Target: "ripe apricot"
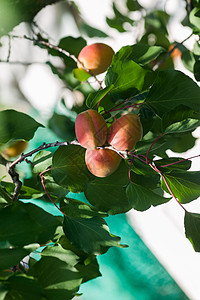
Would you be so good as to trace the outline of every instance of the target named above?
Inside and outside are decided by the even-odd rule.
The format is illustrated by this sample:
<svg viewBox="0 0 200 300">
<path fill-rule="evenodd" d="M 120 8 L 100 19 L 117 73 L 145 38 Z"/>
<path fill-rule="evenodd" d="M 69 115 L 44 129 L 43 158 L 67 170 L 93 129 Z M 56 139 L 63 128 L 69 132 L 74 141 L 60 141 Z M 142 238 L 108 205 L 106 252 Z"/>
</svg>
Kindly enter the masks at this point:
<svg viewBox="0 0 200 300">
<path fill-rule="evenodd" d="M 114 151 L 109 149 L 95 149 L 93 150 L 87 149 L 85 155 L 85 159 L 86 165 L 89 171 L 94 175 L 98 177 L 105 177 L 111 175 L 118 167 L 121 161 L 121 157 Z"/>
<path fill-rule="evenodd" d="M 108 137 L 107 142 L 111 145 L 116 149 L 120 151 L 131 150 L 133 149 L 137 141 L 138 141 L 142 138 L 142 134 L 143 132 L 141 123 L 139 117 L 135 114 L 127 114 L 120 117 L 120 118 L 113 122 L 108 131 Z"/>
<path fill-rule="evenodd" d="M 110 65 L 111 64 L 114 53 L 113 49 L 109 46 L 103 43 L 93 43 L 95 44 L 88 45 L 83 48 L 80 52 L 78 56 L 78 60 L 84 65 L 82 66 L 79 62 L 77 65 L 79 69 L 83 69 L 83 66 L 89 70 L 90 70 L 93 75 L 97 75 L 101 73 L 105 72 Z"/>
<path fill-rule="evenodd" d="M 27 148 L 28 144 L 27 142 L 23 140 L 19 140 L 19 141 L 14 142 L 12 145 L 2 151 L 2 154 L 9 158 L 15 157 L 19 155 Z"/>
<path fill-rule="evenodd" d="M 102 146 L 105 142 L 107 137 L 107 125 L 104 119 L 101 114 L 94 110 L 88 110 L 83 112 L 78 115 L 75 121 L 75 128 L 76 136 L 78 140 L 81 145 L 82 146 L 88 149 L 94 149 L 98 146 Z"/>
<path fill-rule="evenodd" d="M 177 57 L 181 57 L 182 53 L 178 48 L 175 48 L 171 54 L 170 54 L 173 59 L 176 59 Z M 169 52 L 174 48 L 175 44 L 171 44 L 168 49 Z"/>
</svg>

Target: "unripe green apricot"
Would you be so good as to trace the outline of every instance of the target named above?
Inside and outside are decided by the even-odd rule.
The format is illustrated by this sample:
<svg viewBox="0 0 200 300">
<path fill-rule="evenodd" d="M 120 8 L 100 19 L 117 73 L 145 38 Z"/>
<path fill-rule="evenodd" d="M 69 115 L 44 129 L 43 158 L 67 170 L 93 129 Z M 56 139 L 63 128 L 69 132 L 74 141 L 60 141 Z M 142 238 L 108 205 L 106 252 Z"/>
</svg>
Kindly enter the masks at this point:
<svg viewBox="0 0 200 300">
<path fill-rule="evenodd" d="M 78 60 L 84 65 L 84 67 L 91 71 L 92 75 L 97 75 L 106 71 L 110 65 L 111 64 L 114 53 L 113 49 L 109 46 L 103 43 L 93 43 L 95 44 L 88 45 L 83 48 L 80 52 L 78 56 Z M 79 62 L 77 65 L 79 69 L 83 69 L 82 65 Z"/>
<path fill-rule="evenodd" d="M 2 151 L 2 154 L 9 158 L 15 157 L 19 155 L 27 148 L 28 144 L 27 142 L 23 140 L 20 140 L 15 142 L 7 148 Z"/>
<path fill-rule="evenodd" d="M 101 146 L 105 143 L 107 136 L 107 125 L 104 119 L 101 114 L 94 110 L 88 110 L 83 112 L 78 115 L 75 121 L 75 130 L 77 139 L 81 145 L 83 147 L 89 149 L 94 149 L 99 146 Z"/>
<path fill-rule="evenodd" d="M 121 157 L 114 151 L 109 149 L 95 149 L 93 150 L 87 149 L 85 155 L 85 159 L 86 165 L 89 171 L 94 175 L 98 177 L 106 177 L 110 175 L 116 171 L 121 161 Z"/>
<path fill-rule="evenodd" d="M 139 118 L 138 115 L 134 114 L 127 114 L 120 117 L 120 118 L 113 122 L 108 131 L 108 136 L 107 140 L 109 144 L 113 146 L 116 149 L 120 151 L 124 151 L 126 150 L 130 151 L 134 148 L 137 141 L 141 140 L 143 131 L 141 123 Z"/>
</svg>

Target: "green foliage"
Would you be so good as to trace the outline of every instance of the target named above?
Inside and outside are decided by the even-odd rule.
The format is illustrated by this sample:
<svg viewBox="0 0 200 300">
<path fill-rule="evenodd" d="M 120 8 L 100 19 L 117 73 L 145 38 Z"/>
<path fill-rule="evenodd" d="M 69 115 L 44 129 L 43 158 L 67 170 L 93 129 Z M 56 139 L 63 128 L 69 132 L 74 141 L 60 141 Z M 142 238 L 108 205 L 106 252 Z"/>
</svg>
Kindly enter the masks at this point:
<svg viewBox="0 0 200 300">
<path fill-rule="evenodd" d="M 87 24 L 73 1 L 66 1 L 61 4 L 63 16 L 73 18 L 78 33 L 76 37 L 66 35 L 52 45 L 50 36 L 33 23 L 30 28 L 35 39 L 21 35 L 20 39 L 24 38 L 35 43 L 30 47 L 40 47 L 39 50 L 49 54 L 46 63 L 56 80 L 61 80 L 63 86 L 73 99 L 80 96 L 81 100 L 76 102 L 70 110 L 61 98 L 51 114 L 44 121 L 45 126 L 36 121 L 31 112 L 26 114 L 14 109 L 7 109 L 2 106 L 0 113 L 0 167 L 7 165 L 13 182 L 7 180 L 5 168 L 0 183 L 0 299 L 71 299 L 77 294 L 81 284 L 101 275 L 96 257 L 107 252 L 110 247 L 127 247 L 120 244 L 121 238 L 111 233 L 105 219 L 109 215 L 125 213 L 132 209 L 144 211 L 152 207 L 176 200 L 182 207 L 200 197 L 200 171 L 191 171 L 192 158 L 168 157 L 168 150 L 181 153 L 193 148 L 196 139 L 193 135 L 194 130 L 200 126 L 200 89 L 197 83 L 200 79 L 200 44 L 197 40 L 191 49 L 187 49 L 183 42 L 177 45 L 181 52 L 181 61 L 192 76 L 188 76 L 182 71 L 176 70 L 173 58 L 169 56 L 168 49 L 173 40 L 167 29 L 172 17 L 163 10 L 146 10 L 135 0 L 126 0 L 118 7 L 115 1 L 112 5 L 113 14 L 105 19 L 108 31 L 104 32 Z M 109 128 L 113 120 L 128 112 L 137 114 L 140 118 L 143 129 L 143 137 L 135 146 L 133 151 L 118 151 L 122 158 L 119 168 L 110 176 L 103 178 L 96 177 L 89 172 L 85 163 L 85 150 L 76 141 L 74 120 L 77 114 L 89 108 L 96 109 L 103 114 Z M 77 69 L 77 57 L 82 48 L 95 37 L 99 37 L 104 42 L 104 38 L 112 34 L 112 29 L 120 35 L 129 31 L 139 32 L 134 44 L 123 45 L 115 55 L 104 77 L 93 78 L 83 70 Z M 0 35 L 6 34 L 18 24 L 25 21 L 30 23 L 41 8 L 56 1 L 15 1 L 8 0 L 0 2 Z M 199 215 L 185 210 L 185 233 L 195 251 L 200 252 L 200 230 Z M 30 141 L 30 152 L 20 157 L 10 165 L 2 151 L 16 140 Z M 194 9 L 187 15 L 188 25 L 197 37 L 200 35 L 200 19 L 199 2 L 193 1 Z M 62 142 L 43 143 L 48 137 L 38 139 L 37 135 L 39 127 L 44 127 L 43 135 L 50 133 Z M 86 198 L 84 202 L 71 197 L 70 192 L 83 193 Z M 38 119 L 44 119 L 41 110 L 38 114 Z M 11 47 L 6 59 L 9 60 L 12 53 Z M 28 261 L 27 265 L 22 261 L 26 257 Z M 164 192 L 169 194 L 166 198 Z"/>
<path fill-rule="evenodd" d="M 13 110 L 6 110 L 0 112 L 0 145 L 15 141 L 16 140 L 22 139 L 28 141 L 33 138 L 34 134 L 38 127 L 42 126 L 44 126 L 39 123 L 29 116 L 23 113 Z M 21 126 L 22 124 L 26 124 L 26 126 Z"/>
</svg>

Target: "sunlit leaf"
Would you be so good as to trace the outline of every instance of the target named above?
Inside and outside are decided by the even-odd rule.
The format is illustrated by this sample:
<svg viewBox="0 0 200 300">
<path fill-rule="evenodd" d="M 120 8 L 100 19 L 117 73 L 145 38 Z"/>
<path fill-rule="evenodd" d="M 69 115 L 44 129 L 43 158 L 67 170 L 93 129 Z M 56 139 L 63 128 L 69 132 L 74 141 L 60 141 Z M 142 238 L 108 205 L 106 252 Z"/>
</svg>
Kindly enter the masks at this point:
<svg viewBox="0 0 200 300">
<path fill-rule="evenodd" d="M 200 252 L 200 215 L 195 213 L 192 213 L 185 211 L 184 226 L 185 224 L 185 234 L 191 243 L 193 247 L 196 252 Z"/>
</svg>

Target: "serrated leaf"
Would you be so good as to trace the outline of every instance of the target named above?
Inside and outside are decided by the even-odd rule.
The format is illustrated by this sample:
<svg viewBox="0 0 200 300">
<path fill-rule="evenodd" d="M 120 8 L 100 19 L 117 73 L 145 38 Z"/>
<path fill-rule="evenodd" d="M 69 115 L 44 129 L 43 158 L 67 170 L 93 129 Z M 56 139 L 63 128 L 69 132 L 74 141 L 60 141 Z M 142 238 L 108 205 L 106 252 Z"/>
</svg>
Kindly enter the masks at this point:
<svg viewBox="0 0 200 300">
<path fill-rule="evenodd" d="M 87 199 L 97 210 L 102 211 L 108 212 L 110 214 L 114 214 L 127 212 L 131 208 L 127 198 L 124 186 L 126 186 L 128 182 L 128 168 L 122 162 L 117 171 L 111 175 L 107 177 L 103 178 L 96 178 L 92 181 L 88 183 L 85 193 Z"/>
<path fill-rule="evenodd" d="M 146 100 L 146 104 L 150 106 L 156 114 L 157 114 L 161 117 L 168 112 L 173 109 L 177 106 L 182 104 L 191 108 L 195 111 L 200 112 L 200 87 L 190 78 L 181 72 L 176 70 L 167 70 L 159 72 L 159 73 L 156 79 L 147 96 Z"/>
<path fill-rule="evenodd" d="M 72 299 L 75 295 L 82 281 L 82 276 L 76 268 L 59 259 L 55 257 L 47 256 L 43 256 L 40 261 L 36 262 L 30 269 L 28 274 L 35 277 L 39 283 L 42 287 L 45 295 L 48 299 L 52 300 L 61 299 Z"/>
<path fill-rule="evenodd" d="M 99 102 L 101 100 L 113 89 L 114 85 L 110 85 L 112 86 L 108 86 L 108 87 L 93 93 L 90 93 L 87 98 L 86 101 L 86 105 L 90 108 L 94 108 Z"/>
<path fill-rule="evenodd" d="M 199 186 L 200 178 L 200 172 L 194 171 L 172 171 L 172 172 L 168 174 L 164 174 L 166 180 L 169 186 L 173 193 L 178 199 L 182 204 L 188 203 L 194 200 L 198 197 L 200 196 L 200 184 Z M 162 188 L 162 189 L 168 193 L 169 193 L 169 191 L 164 182 L 162 178 L 161 184 Z"/>
<path fill-rule="evenodd" d="M 110 234 L 109 229 L 104 219 L 99 217 L 95 217 L 88 219 L 74 218 L 66 216 L 64 218 L 64 224 L 63 226 L 66 237 L 77 247 L 81 250 L 87 253 L 96 255 L 105 253 L 111 246 L 124 247 L 119 244 L 120 238 L 116 236 Z"/>
<path fill-rule="evenodd" d="M 82 274 L 83 278 L 83 282 L 86 282 L 97 277 L 101 276 L 101 274 L 99 270 L 99 266 L 96 257 L 92 257 L 90 260 L 86 259 L 83 263 L 79 263 L 76 265 L 76 269 Z"/>
<path fill-rule="evenodd" d="M 57 151 L 54 153 L 53 160 L 53 165 L 52 174 L 55 182 L 61 185 L 66 187 L 68 189 L 73 192 L 80 192 L 84 191 L 87 183 L 91 177 L 90 173 L 87 169 L 85 162 L 85 149 L 79 146 L 73 145 L 65 146 L 59 147 Z"/>
<path fill-rule="evenodd" d="M 0 209 L 0 241 L 9 241 L 12 245 L 21 246 L 27 245 L 32 243 L 36 243 L 43 244 L 50 240 L 54 235 L 57 227 L 61 225 L 59 218 L 53 216 L 47 213 L 42 209 L 34 205 L 29 203 L 25 204 L 21 202 L 17 202 L 10 206 L 5 207 L 7 208 Z M 12 222 L 9 221 L 12 219 Z"/>
<path fill-rule="evenodd" d="M 61 209 L 66 215 L 70 217 L 85 218 L 89 218 L 97 216 L 104 217 L 108 216 L 107 215 L 106 213 L 100 212 L 96 210 L 90 205 L 75 199 L 69 198 L 65 198 L 61 203 Z"/>
<path fill-rule="evenodd" d="M 0 111 L 0 144 L 4 144 L 13 141 L 22 139 L 28 141 L 33 138 L 33 136 L 38 127 L 43 127 L 43 125 L 37 122 L 32 118 L 30 116 L 20 112 L 11 109 L 9 110 Z M 23 124 L 27 124 L 24 127 Z"/>
<path fill-rule="evenodd" d="M 143 186 L 133 182 L 129 184 L 126 190 L 128 199 L 130 203 L 133 208 L 139 211 L 143 211 L 146 210 L 152 206 L 150 205 L 156 206 L 165 203 L 169 201 L 169 198 L 165 198 L 157 194 Z"/>
<path fill-rule="evenodd" d="M 185 232 L 186 237 L 188 238 L 191 243 L 193 247 L 196 252 L 200 252 L 200 214 L 192 213 L 185 211 L 185 216 L 184 220 Z"/>
</svg>

